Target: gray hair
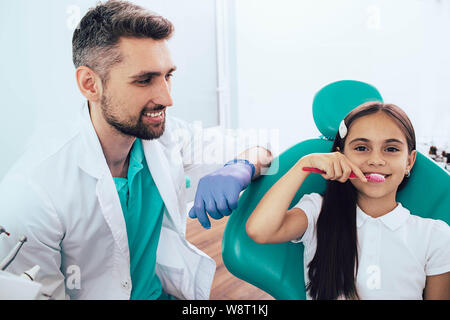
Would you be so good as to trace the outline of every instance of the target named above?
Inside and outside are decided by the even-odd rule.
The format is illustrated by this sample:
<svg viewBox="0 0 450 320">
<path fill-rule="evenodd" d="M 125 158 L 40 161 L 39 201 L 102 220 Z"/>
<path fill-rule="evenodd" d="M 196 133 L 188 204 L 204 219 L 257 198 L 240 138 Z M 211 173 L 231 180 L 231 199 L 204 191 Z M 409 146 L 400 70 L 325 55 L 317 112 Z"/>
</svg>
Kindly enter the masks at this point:
<svg viewBox="0 0 450 320">
<path fill-rule="evenodd" d="M 75 68 L 82 66 L 87 66 L 96 72 L 105 84 L 108 78 L 110 68 L 114 65 L 121 62 L 123 58 L 118 48 L 118 44 L 121 37 L 147 38 L 151 38 L 155 40 L 162 40 L 170 38 L 174 30 L 172 23 L 165 18 L 153 12 L 126 1 L 110 0 L 104 3 L 100 3 L 95 7 L 90 9 L 82 19 L 74 32 L 72 41 L 73 61 Z"/>
</svg>

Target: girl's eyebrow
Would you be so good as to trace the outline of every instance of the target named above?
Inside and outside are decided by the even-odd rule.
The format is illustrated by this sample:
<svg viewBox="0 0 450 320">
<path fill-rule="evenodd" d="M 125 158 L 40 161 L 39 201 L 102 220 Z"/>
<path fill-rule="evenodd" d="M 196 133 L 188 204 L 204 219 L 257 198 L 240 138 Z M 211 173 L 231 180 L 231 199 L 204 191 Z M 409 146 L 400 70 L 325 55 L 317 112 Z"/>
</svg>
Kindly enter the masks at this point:
<svg viewBox="0 0 450 320">
<path fill-rule="evenodd" d="M 349 144 L 351 144 L 355 142 L 363 142 L 367 143 L 372 142 L 368 139 L 364 138 L 356 138 L 349 142 Z M 393 142 L 395 143 L 404 144 L 403 142 L 399 140 L 394 138 L 389 138 L 391 139 L 387 139 L 383 142 L 387 143 L 391 143 Z"/>
<path fill-rule="evenodd" d="M 395 143 L 404 144 L 403 142 L 397 139 L 393 138 L 389 139 L 386 139 L 385 142 L 388 143 L 394 142 Z"/>
<path fill-rule="evenodd" d="M 355 142 L 361 141 L 362 142 L 366 142 L 366 143 L 370 142 L 370 140 L 365 138 L 356 138 L 354 139 L 348 143 L 351 144 Z"/>
</svg>

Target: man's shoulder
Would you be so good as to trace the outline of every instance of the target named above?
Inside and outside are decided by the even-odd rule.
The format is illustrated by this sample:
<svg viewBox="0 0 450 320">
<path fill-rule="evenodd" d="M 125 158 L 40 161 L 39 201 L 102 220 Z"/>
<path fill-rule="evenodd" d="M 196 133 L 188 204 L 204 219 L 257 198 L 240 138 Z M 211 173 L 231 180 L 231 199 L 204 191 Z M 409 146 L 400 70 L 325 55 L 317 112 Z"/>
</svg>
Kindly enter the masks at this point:
<svg viewBox="0 0 450 320">
<path fill-rule="evenodd" d="M 38 138 L 33 138 L 25 152 L 22 155 L 14 164 L 5 177 L 5 179 L 12 176 L 16 177 L 20 176 L 28 179 L 43 172 L 50 173 L 56 173 L 56 171 L 58 164 L 71 162 L 77 154 L 80 137 L 80 131 L 72 131 L 72 132 L 59 135 L 45 136 L 41 136 Z"/>
</svg>

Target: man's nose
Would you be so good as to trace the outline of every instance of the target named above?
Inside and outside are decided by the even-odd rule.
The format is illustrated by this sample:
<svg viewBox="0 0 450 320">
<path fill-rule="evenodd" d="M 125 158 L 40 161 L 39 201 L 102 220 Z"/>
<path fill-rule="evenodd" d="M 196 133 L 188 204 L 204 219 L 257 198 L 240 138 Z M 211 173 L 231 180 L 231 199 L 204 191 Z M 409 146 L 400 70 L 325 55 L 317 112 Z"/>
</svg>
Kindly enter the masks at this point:
<svg viewBox="0 0 450 320">
<path fill-rule="evenodd" d="M 158 85 L 157 89 L 155 93 L 155 97 L 153 98 L 153 102 L 158 105 L 162 105 L 168 107 L 172 106 L 173 105 L 173 101 L 171 95 L 171 85 L 167 80 L 163 79 Z"/>
</svg>

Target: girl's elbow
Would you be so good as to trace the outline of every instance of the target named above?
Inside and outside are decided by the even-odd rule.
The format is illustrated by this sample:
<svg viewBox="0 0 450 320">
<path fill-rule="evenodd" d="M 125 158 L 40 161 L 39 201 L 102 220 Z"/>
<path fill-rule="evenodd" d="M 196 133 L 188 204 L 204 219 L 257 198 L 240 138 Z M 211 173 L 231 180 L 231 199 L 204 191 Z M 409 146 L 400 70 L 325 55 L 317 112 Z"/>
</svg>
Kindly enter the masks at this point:
<svg viewBox="0 0 450 320">
<path fill-rule="evenodd" d="M 267 239 L 266 238 L 259 228 L 255 227 L 252 223 L 247 222 L 246 225 L 246 231 L 248 236 L 255 242 L 261 244 L 265 244 L 267 243 Z"/>
</svg>

